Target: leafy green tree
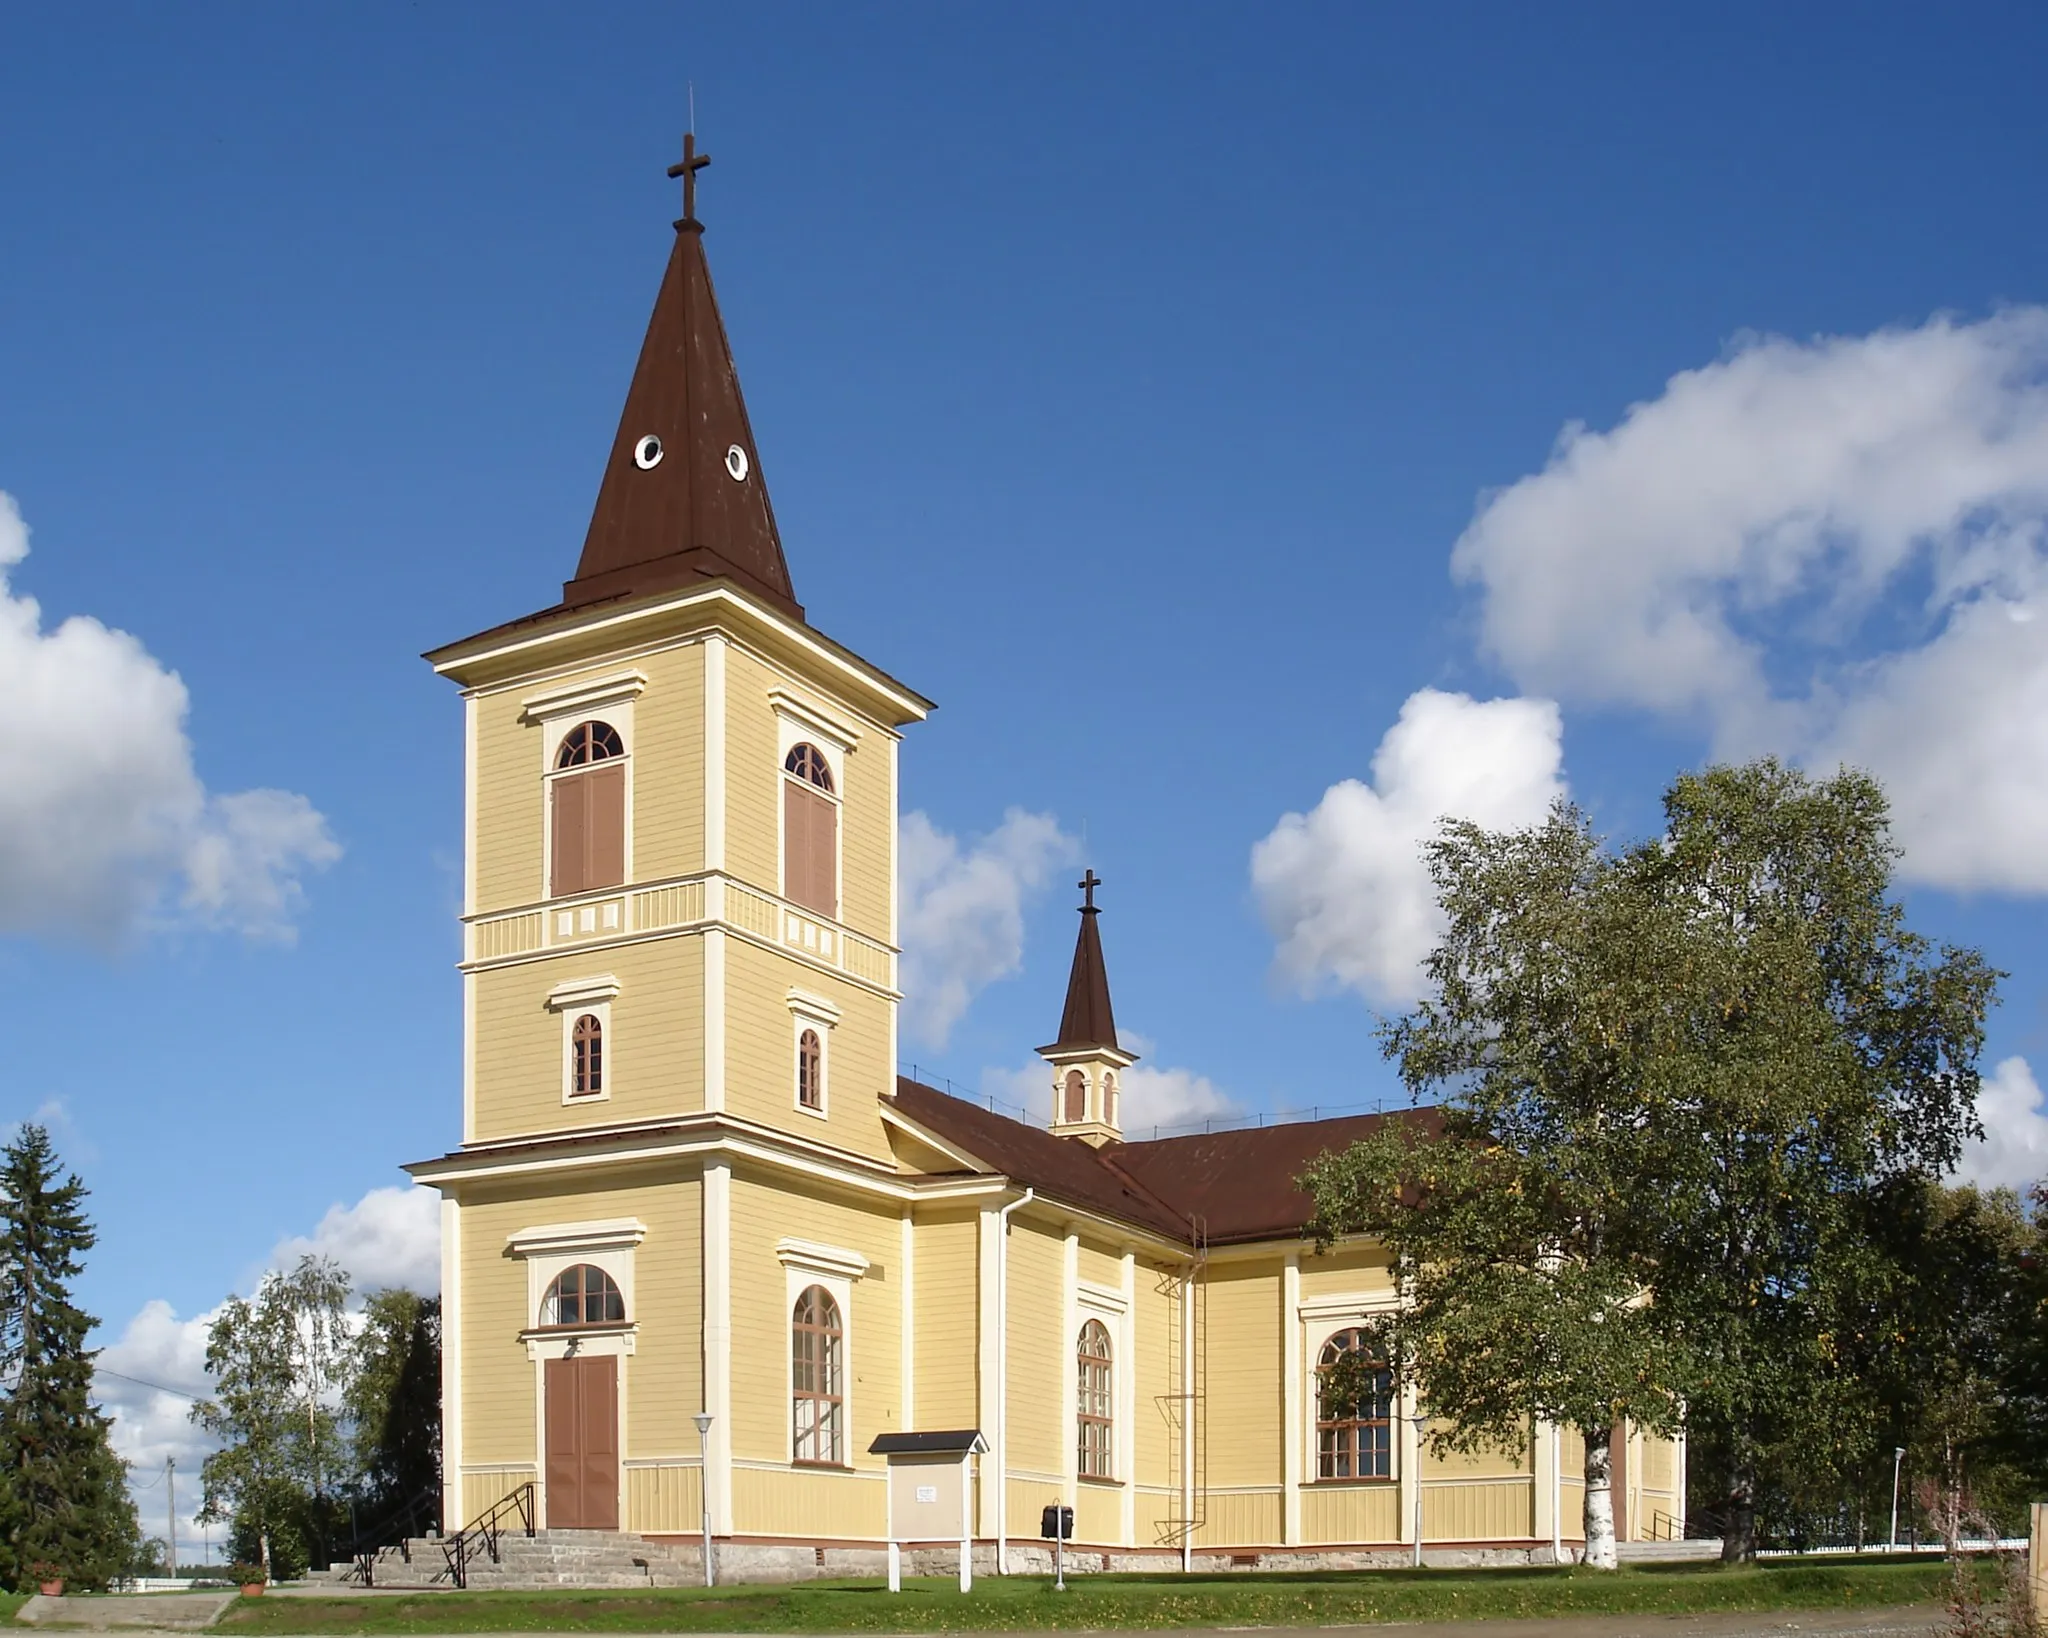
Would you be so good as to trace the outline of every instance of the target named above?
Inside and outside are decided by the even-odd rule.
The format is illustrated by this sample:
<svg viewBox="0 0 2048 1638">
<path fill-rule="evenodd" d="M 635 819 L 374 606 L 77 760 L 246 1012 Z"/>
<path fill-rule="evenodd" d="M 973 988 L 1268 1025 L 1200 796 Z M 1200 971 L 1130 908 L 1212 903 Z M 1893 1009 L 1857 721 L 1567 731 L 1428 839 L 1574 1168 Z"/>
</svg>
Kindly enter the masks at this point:
<svg viewBox="0 0 2048 1638">
<path fill-rule="evenodd" d="M 1643 1216 L 1643 1078 L 1670 1028 L 1662 954 L 1672 937 L 1658 906 L 1631 892 L 1626 871 L 1604 853 L 1581 813 L 1560 806 L 1542 826 L 1509 835 L 1448 823 L 1428 856 L 1448 925 L 1426 968 L 1431 994 L 1411 1015 L 1386 1026 L 1383 1039 L 1415 1093 L 1445 1088 L 1440 1135 L 1418 1122 L 1391 1123 L 1347 1152 L 1324 1157 L 1305 1174 L 1319 1242 L 1359 1233 L 1384 1244 L 1406 1304 L 1372 1323 L 1381 1360 L 1425 1394 L 1437 1446 L 1519 1445 L 1534 1418 L 1577 1429 L 1585 1442 L 1584 1524 L 1588 1564 L 1615 1565 L 1610 1446 L 1617 1421 L 1676 1431 L 1687 1362 L 1670 1328 L 1641 1300 L 1656 1274 Z M 1343 1398 L 1352 1387 L 1341 1379 L 1325 1386 Z"/>
<path fill-rule="evenodd" d="M 124 1465 L 111 1449 L 108 1420 L 90 1403 L 94 1353 L 84 1345 L 95 1321 L 72 1302 L 69 1291 L 97 1237 L 83 1207 L 88 1193 L 75 1174 L 63 1177 L 47 1129 L 31 1123 L 0 1150 L 0 1382 L 7 1384 L 0 1405 L 0 1580 L 17 1588 L 41 1577 L 45 1565 L 75 1584 L 96 1588 L 127 1568 L 139 1536 Z"/>
<path fill-rule="evenodd" d="M 230 1298 L 210 1327 L 206 1362 L 215 1396 L 193 1407 L 192 1419 L 223 1444 L 204 1461 L 202 1519 L 230 1521 L 237 1554 L 261 1565 L 274 1579 L 299 1572 L 327 1543 L 340 1488 L 351 1475 L 341 1413 L 353 1373 L 354 1353 L 346 1312 L 350 1281 L 330 1260 L 306 1256 L 289 1273 L 267 1274 L 252 1299 Z"/>
<path fill-rule="evenodd" d="M 354 1438 L 355 1486 L 368 1521 L 387 1526 L 386 1534 L 404 1533 L 410 1521 L 395 1515 L 428 1497 L 428 1507 L 436 1506 L 441 1476 L 441 1301 L 399 1288 L 371 1292 L 364 1305 L 355 1366 L 345 1403 Z"/>
</svg>

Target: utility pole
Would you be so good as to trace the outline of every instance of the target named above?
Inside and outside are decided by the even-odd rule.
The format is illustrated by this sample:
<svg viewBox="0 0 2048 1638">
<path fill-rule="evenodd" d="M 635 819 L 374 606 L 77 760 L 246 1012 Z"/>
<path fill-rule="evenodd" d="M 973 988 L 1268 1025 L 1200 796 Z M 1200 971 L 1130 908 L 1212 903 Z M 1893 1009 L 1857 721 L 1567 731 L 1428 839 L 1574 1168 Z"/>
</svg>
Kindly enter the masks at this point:
<svg viewBox="0 0 2048 1638">
<path fill-rule="evenodd" d="M 175 1499 L 175 1457 L 166 1456 L 167 1511 L 167 1532 L 166 1541 L 168 1574 L 175 1579 L 177 1572 L 176 1514 Z"/>
</svg>

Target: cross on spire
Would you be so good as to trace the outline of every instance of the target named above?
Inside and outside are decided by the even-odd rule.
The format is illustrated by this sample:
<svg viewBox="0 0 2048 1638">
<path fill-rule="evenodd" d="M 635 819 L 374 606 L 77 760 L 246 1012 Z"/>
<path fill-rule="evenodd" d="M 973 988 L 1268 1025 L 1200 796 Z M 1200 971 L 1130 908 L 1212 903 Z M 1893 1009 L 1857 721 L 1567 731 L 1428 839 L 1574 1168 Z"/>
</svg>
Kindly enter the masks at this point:
<svg viewBox="0 0 2048 1638">
<path fill-rule="evenodd" d="M 1086 872 L 1082 881 L 1077 884 L 1084 892 L 1084 904 L 1082 908 L 1084 912 L 1096 912 L 1098 908 L 1094 902 L 1094 890 L 1103 884 L 1090 867 Z"/>
<path fill-rule="evenodd" d="M 685 133 L 683 159 L 667 168 L 667 176 L 672 179 L 681 178 L 683 182 L 683 221 L 695 222 L 695 203 L 696 173 L 711 162 L 711 156 L 696 151 L 693 131 Z"/>
</svg>

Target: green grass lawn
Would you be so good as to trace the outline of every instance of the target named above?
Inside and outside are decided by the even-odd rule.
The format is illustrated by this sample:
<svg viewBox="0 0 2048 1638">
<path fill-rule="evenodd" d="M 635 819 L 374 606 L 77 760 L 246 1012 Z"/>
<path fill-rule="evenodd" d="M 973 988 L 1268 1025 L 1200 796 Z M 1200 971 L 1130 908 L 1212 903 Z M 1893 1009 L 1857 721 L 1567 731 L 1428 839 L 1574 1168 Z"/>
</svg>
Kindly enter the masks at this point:
<svg viewBox="0 0 2048 1638">
<path fill-rule="evenodd" d="M 1946 1573 L 1940 1561 L 1814 1560 L 1727 1571 L 1713 1564 L 1653 1566 L 1604 1574 L 1569 1568 L 1081 1577 L 1059 1594 L 1046 1578 L 984 1578 L 964 1597 L 950 1579 L 909 1580 L 896 1597 L 874 1582 L 836 1581 L 641 1592 L 453 1592 L 371 1598 L 264 1598 L 232 1604 L 216 1629 L 252 1635 L 450 1633 L 521 1631 L 736 1632 L 984 1631 L 1035 1628 L 1131 1628 L 1278 1626 L 1596 1614 L 1793 1610 L 1916 1604 L 1942 1598 Z"/>
</svg>

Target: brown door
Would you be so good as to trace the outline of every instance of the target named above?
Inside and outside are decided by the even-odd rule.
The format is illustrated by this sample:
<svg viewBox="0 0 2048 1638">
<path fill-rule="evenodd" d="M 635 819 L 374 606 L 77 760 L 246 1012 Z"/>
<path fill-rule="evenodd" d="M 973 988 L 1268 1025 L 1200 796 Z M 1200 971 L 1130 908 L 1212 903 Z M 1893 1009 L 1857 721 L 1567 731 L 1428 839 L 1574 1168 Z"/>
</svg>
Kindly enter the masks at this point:
<svg viewBox="0 0 2048 1638">
<path fill-rule="evenodd" d="M 618 1525 L 617 1359 L 607 1356 L 549 1360 L 545 1367 L 545 1482 L 548 1526 L 552 1528 L 616 1530 Z"/>
</svg>

